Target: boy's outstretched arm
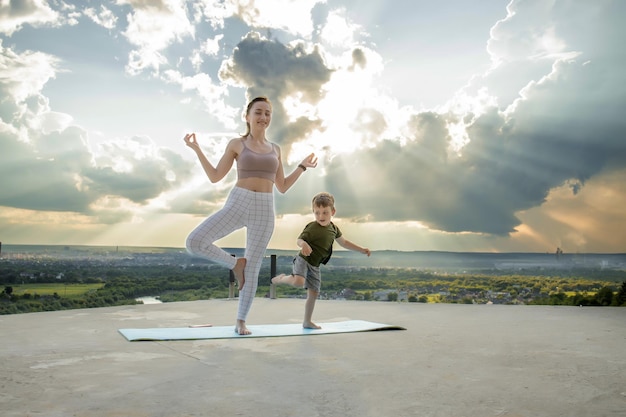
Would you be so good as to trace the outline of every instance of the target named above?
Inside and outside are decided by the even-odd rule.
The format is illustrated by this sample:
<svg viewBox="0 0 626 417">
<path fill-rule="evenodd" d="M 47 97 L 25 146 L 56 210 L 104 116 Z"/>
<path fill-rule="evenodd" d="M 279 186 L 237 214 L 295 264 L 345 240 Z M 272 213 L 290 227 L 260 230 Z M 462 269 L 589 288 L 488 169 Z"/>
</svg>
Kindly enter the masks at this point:
<svg viewBox="0 0 626 417">
<path fill-rule="evenodd" d="M 365 254 L 369 257 L 371 253 L 370 249 L 362 247 L 346 239 L 343 236 L 336 239 L 336 242 L 340 245 L 346 249 L 359 252 Z"/>
</svg>

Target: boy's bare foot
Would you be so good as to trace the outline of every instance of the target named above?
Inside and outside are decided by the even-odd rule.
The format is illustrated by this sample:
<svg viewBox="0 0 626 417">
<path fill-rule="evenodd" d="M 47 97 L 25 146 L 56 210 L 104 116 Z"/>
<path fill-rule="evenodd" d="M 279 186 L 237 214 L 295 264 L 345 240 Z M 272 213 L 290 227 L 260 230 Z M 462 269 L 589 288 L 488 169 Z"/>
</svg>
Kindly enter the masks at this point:
<svg viewBox="0 0 626 417">
<path fill-rule="evenodd" d="M 303 328 L 308 329 L 321 329 L 321 326 L 318 325 L 312 322 L 304 322 L 303 324 Z"/>
<path fill-rule="evenodd" d="M 240 335 L 249 335 L 253 333 L 246 327 L 246 326 L 244 321 L 238 320 L 235 328 L 235 332 Z"/>
<path fill-rule="evenodd" d="M 238 288 L 240 292 L 245 284 L 245 277 L 244 272 L 246 264 L 246 258 L 238 258 L 235 266 L 232 270 L 236 279 L 238 283 Z"/>
<path fill-rule="evenodd" d="M 285 274 L 281 274 L 271 279 L 271 282 L 274 284 L 280 284 L 284 278 L 285 276 Z"/>
</svg>

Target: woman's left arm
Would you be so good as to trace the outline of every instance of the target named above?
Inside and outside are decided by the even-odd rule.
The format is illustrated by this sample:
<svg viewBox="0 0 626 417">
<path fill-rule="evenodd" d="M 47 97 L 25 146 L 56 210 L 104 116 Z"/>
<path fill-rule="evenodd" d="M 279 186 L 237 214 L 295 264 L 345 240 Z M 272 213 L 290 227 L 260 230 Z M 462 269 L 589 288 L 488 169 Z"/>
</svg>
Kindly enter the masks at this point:
<svg viewBox="0 0 626 417">
<path fill-rule="evenodd" d="M 279 159 L 279 166 L 276 174 L 275 185 L 279 192 L 284 193 L 292 186 L 307 168 L 313 168 L 317 166 L 317 158 L 313 152 L 305 158 L 295 169 L 291 174 L 285 177 L 282 161 L 281 153 L 279 147 L 278 151 Z"/>
</svg>

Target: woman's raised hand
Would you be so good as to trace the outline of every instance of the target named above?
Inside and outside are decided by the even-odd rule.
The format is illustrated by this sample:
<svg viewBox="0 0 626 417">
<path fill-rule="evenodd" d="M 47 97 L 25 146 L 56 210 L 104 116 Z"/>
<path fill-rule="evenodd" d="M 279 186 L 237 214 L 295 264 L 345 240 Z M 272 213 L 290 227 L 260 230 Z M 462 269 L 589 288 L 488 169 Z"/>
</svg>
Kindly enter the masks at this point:
<svg viewBox="0 0 626 417">
<path fill-rule="evenodd" d="M 184 140 L 186 144 L 186 145 L 195 150 L 199 150 L 199 145 L 196 139 L 196 137 L 195 133 L 185 134 Z"/>
<path fill-rule="evenodd" d="M 308 168 L 315 168 L 317 165 L 317 158 L 314 153 L 310 153 L 305 159 L 303 159 L 301 164 Z"/>
</svg>

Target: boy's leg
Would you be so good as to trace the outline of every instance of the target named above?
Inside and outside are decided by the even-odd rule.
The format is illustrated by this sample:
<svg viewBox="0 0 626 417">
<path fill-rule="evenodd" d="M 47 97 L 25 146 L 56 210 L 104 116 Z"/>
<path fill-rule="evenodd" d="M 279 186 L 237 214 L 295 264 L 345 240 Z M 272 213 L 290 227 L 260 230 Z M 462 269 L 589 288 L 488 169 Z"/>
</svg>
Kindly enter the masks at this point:
<svg viewBox="0 0 626 417">
<path fill-rule="evenodd" d="M 303 325 L 304 328 L 319 329 L 322 327 L 312 322 L 312 316 L 316 301 L 320 293 L 321 285 L 321 275 L 319 267 L 314 267 L 309 265 L 308 267 L 305 286 L 307 289 L 307 298 L 305 304 L 305 311 Z"/>
<path fill-rule="evenodd" d="M 305 282 L 305 278 L 303 276 L 299 275 L 290 274 L 290 275 L 281 274 L 271 279 L 272 284 L 282 284 L 289 285 L 300 288 L 303 288 Z"/>
<path fill-rule="evenodd" d="M 307 291 L 307 298 L 305 304 L 305 311 L 303 324 L 303 328 L 316 329 L 320 329 L 322 327 L 312 322 L 312 316 L 316 300 L 319 294 L 320 293 L 310 288 Z"/>
<path fill-rule="evenodd" d="M 289 285 L 300 288 L 304 288 L 306 280 L 307 272 L 307 264 L 305 260 L 299 256 L 295 256 L 293 261 L 293 265 L 292 274 L 288 275 L 282 274 L 272 278 L 271 281 L 274 284 L 284 284 Z"/>
</svg>

